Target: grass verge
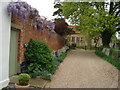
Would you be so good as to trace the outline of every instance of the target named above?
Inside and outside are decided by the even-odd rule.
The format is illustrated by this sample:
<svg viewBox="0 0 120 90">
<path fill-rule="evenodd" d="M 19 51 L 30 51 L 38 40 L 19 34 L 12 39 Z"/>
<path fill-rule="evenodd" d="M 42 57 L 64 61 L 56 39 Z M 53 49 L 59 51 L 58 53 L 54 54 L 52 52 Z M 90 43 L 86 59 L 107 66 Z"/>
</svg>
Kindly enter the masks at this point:
<svg viewBox="0 0 120 90">
<path fill-rule="evenodd" d="M 119 61 L 115 59 L 110 56 L 105 55 L 105 54 L 98 50 L 97 49 L 95 53 L 97 53 L 95 54 L 107 61 L 113 65 L 119 70 L 120 70 L 120 62 Z"/>
</svg>

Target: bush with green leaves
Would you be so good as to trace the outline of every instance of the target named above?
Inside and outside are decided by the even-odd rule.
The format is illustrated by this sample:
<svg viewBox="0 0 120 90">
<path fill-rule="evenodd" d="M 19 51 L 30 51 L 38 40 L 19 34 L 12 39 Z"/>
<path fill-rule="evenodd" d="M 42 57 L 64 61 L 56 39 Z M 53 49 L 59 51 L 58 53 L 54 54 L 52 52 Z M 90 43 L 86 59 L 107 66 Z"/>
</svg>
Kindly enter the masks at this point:
<svg viewBox="0 0 120 90">
<path fill-rule="evenodd" d="M 61 55 L 57 57 L 57 58 L 60 63 L 63 62 L 63 61 L 67 55 L 67 53 L 62 53 Z"/>
<path fill-rule="evenodd" d="M 42 72 L 38 73 L 38 75 L 39 76 L 43 79 L 46 80 L 51 81 L 51 74 L 50 74 L 47 72 Z"/>
<path fill-rule="evenodd" d="M 77 43 L 72 43 L 70 47 L 71 49 L 75 49 L 77 45 L 75 44 Z"/>
<path fill-rule="evenodd" d="M 31 78 L 35 78 L 39 75 L 36 73 L 33 73 L 29 74 Z"/>
<path fill-rule="evenodd" d="M 50 73 L 53 73 L 54 72 L 54 68 L 56 67 L 53 57 L 51 54 L 51 50 L 47 45 L 47 44 L 41 41 L 31 40 L 30 40 L 28 44 L 28 46 L 26 50 L 24 56 L 25 54 L 25 59 L 29 62 L 30 62 L 28 66 L 28 72 L 31 73 L 38 73 L 42 71 L 46 71 Z"/>
<path fill-rule="evenodd" d="M 47 72 L 43 71 L 38 72 L 40 73 L 32 73 L 30 74 L 31 78 L 37 78 L 35 77 L 40 76 L 42 79 L 51 81 L 51 74 Z"/>
<path fill-rule="evenodd" d="M 28 85 L 30 78 L 29 74 L 25 73 L 21 73 L 18 77 L 19 85 L 24 86 Z"/>
</svg>

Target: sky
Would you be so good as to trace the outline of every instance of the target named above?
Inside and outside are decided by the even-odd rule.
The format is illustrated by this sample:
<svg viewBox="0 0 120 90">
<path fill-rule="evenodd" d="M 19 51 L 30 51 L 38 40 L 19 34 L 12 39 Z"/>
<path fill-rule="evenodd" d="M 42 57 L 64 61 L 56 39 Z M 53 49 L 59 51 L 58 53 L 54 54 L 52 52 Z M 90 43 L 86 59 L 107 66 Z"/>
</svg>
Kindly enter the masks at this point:
<svg viewBox="0 0 120 90">
<path fill-rule="evenodd" d="M 39 11 L 39 15 L 42 16 L 46 17 L 48 20 L 51 20 L 55 18 L 55 16 L 52 16 L 54 11 L 57 9 L 54 9 L 54 1 L 56 0 L 21 0 L 26 2 L 34 8 L 35 8 Z"/>
<path fill-rule="evenodd" d="M 53 16 L 53 12 L 57 10 L 55 9 L 54 8 L 54 1 L 65 1 L 63 0 L 21 0 L 26 2 L 34 8 L 35 8 L 39 11 L 39 15 L 42 16 L 46 17 L 48 20 L 51 20 L 57 17 L 58 16 Z M 105 0 L 108 1 L 110 0 Z"/>
</svg>

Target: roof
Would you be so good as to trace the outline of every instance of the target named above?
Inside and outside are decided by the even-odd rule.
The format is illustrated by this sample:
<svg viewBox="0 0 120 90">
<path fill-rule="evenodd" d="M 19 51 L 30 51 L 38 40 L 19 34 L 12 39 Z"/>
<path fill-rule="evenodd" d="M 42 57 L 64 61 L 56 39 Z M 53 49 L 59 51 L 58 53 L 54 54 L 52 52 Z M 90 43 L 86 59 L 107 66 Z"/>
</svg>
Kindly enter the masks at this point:
<svg viewBox="0 0 120 90">
<path fill-rule="evenodd" d="M 80 33 L 78 32 L 80 31 L 76 30 L 75 26 L 76 27 L 75 25 L 69 25 L 68 28 L 72 28 L 74 32 L 75 30 L 75 33 Z"/>
</svg>

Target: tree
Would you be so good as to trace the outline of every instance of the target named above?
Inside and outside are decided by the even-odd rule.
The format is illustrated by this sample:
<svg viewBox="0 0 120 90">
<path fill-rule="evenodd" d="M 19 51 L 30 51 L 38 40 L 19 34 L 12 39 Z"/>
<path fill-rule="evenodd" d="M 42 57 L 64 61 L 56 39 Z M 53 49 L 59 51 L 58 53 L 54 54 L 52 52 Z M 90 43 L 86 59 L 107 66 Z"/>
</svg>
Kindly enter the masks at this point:
<svg viewBox="0 0 120 90">
<path fill-rule="evenodd" d="M 56 2 L 58 3 L 55 3 L 54 8 L 55 8 L 58 10 L 54 12 L 53 15 L 53 16 L 57 16 L 56 15 L 60 17 L 61 18 L 56 18 L 54 19 L 55 25 L 55 32 L 62 36 L 64 35 L 68 35 L 69 34 L 74 33 L 72 29 L 68 28 L 68 24 L 67 23 L 63 17 L 62 12 L 62 4 L 60 2 Z"/>
<path fill-rule="evenodd" d="M 53 14 L 53 16 L 57 15 L 61 17 L 62 19 L 62 9 L 61 8 L 62 6 L 60 2 L 57 2 L 54 6 L 55 9 L 57 9 Z"/>
<path fill-rule="evenodd" d="M 76 29 L 79 30 L 86 32 L 88 32 L 90 36 L 95 36 L 99 34 L 102 39 L 103 46 L 104 46 L 108 47 L 111 40 L 112 35 L 114 35 L 117 30 L 118 25 L 119 27 L 120 21 L 120 2 L 109 2 L 111 3 L 105 2 L 63 2 L 62 5 L 62 10 L 63 14 L 67 20 L 68 18 L 72 25 L 73 24 L 77 26 Z"/>
<path fill-rule="evenodd" d="M 68 28 L 68 24 L 64 21 L 59 20 L 61 21 L 57 20 L 55 23 L 55 32 L 62 36 L 74 33 L 74 31 L 70 28 Z"/>
</svg>

